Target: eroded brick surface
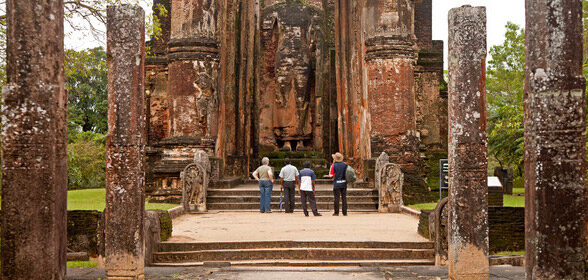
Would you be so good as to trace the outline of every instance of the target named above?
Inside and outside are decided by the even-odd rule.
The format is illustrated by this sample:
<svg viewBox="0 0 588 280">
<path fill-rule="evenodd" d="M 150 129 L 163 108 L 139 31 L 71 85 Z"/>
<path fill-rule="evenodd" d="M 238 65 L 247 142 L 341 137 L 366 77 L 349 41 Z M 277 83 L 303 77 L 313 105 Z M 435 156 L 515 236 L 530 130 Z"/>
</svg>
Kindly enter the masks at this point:
<svg viewBox="0 0 588 280">
<path fill-rule="evenodd" d="M 287 141 L 294 148 L 313 148 L 313 127 L 321 126 L 316 117 L 316 110 L 322 105 L 317 95 L 323 94 L 317 92 L 315 71 L 320 73 L 323 64 L 320 45 L 325 44 L 322 27 L 322 21 L 325 16 L 321 1 L 309 1 L 313 4 L 290 0 L 273 3 L 266 3 L 261 16 L 261 38 L 263 62 L 261 67 L 260 110 L 260 145 L 274 148 L 282 148 Z M 318 132 L 323 133 L 319 128 Z"/>
<path fill-rule="evenodd" d="M 526 1 L 526 62 L 525 103 L 525 155 L 526 265 L 527 279 L 586 279 L 586 207 L 585 94 L 585 81 L 582 75 L 582 50 L 582 2 L 554 0 L 552 1 Z"/>
<path fill-rule="evenodd" d="M 187 137 L 216 136 L 218 125 L 218 72 L 219 64 L 218 33 L 217 22 L 219 10 L 219 1 L 213 0 L 193 0 L 189 1 L 172 1 L 171 16 L 171 31 L 169 45 L 168 96 L 170 137 Z"/>
<path fill-rule="evenodd" d="M 367 89 L 370 124 L 370 136 L 372 157 L 384 151 L 393 156 L 395 162 L 405 166 L 414 165 L 418 158 L 418 146 L 420 140 L 416 130 L 416 102 L 414 78 L 414 66 L 416 62 L 417 48 L 414 38 L 414 1 L 397 0 L 399 1 L 368 1 L 364 10 L 365 32 Z"/>
<path fill-rule="evenodd" d="M 486 11 L 485 7 L 462 6 L 449 11 L 449 182 L 449 194 L 448 211 L 449 215 L 448 254 L 449 279 L 488 279 L 489 264 L 488 259 L 488 209 L 487 160 L 486 104 Z"/>
<path fill-rule="evenodd" d="M 385 1 L 317 0 L 308 1 L 288 0 L 252 1 L 172 0 L 170 15 L 170 36 L 168 53 L 158 53 L 147 73 L 150 156 L 149 175 L 179 178 L 179 174 L 154 174 L 162 166 L 155 161 L 165 158 L 160 144 L 170 138 L 185 137 L 213 139 L 215 148 L 209 155 L 222 159 L 224 174 L 245 176 L 258 163 L 260 155 L 284 148 L 313 150 L 323 152 L 324 158 L 330 161 L 330 154 L 340 151 L 355 168 L 361 178 L 373 177 L 373 171 L 363 165 L 385 150 L 411 174 L 407 178 L 406 196 L 426 198 L 427 190 L 421 158 L 431 149 L 444 151 L 447 147 L 446 98 L 438 88 L 444 84 L 442 45 L 430 39 L 432 1 L 389 0 Z M 167 89 L 161 85 L 167 75 Z"/>
<path fill-rule="evenodd" d="M 105 232 L 105 266 L 108 277 L 114 279 L 143 279 L 144 261 L 144 227 L 143 220 L 144 214 L 145 186 L 143 165 L 145 140 L 144 91 L 145 29 L 145 13 L 140 7 L 128 5 L 109 6 L 107 12 L 107 42 L 109 105 L 108 131 L 107 142 Z"/>
<path fill-rule="evenodd" d="M 66 266 L 66 207 L 67 173 L 66 141 L 67 127 L 67 95 L 64 89 L 63 10 L 63 1 L 20 1 L 12 0 L 7 2 L 7 47 L 7 85 L 2 92 L 2 210 L 1 223 L 2 279 L 64 279 Z"/>
</svg>

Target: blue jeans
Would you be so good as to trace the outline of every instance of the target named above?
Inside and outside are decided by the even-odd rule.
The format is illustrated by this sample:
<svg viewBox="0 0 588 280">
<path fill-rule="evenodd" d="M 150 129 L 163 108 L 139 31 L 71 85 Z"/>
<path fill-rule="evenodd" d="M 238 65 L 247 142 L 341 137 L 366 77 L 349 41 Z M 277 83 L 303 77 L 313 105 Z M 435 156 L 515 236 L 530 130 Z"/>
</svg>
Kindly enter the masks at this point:
<svg viewBox="0 0 588 280">
<path fill-rule="evenodd" d="M 271 211 L 271 198 L 273 187 L 273 183 L 269 180 L 261 180 L 259 181 L 260 193 L 260 212 L 267 212 Z"/>
</svg>

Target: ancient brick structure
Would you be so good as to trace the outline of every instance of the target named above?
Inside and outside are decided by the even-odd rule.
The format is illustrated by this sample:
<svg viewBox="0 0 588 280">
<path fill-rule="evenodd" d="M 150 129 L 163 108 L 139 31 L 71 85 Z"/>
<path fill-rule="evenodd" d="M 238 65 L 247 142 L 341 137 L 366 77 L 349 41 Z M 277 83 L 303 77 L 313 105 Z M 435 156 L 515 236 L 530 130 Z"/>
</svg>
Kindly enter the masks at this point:
<svg viewBox="0 0 588 280">
<path fill-rule="evenodd" d="M 107 12 L 108 96 L 109 103 L 108 120 L 106 183 L 105 240 L 105 266 L 108 279 L 143 279 L 144 261 L 143 243 L 144 229 L 143 221 L 145 193 L 143 159 L 145 142 L 144 91 L 145 15 L 143 9 L 136 6 L 125 5 L 121 6 L 109 6 Z"/>
<path fill-rule="evenodd" d="M 367 1 L 364 18 L 366 26 L 365 53 L 367 80 L 367 96 L 370 124 L 370 140 L 372 154 L 378 154 L 383 151 L 396 155 L 400 164 L 413 165 L 418 157 L 417 149 L 419 142 L 416 129 L 416 101 L 414 85 L 414 68 L 417 56 L 414 32 L 414 1 L 406 0 L 397 1 Z"/>
<path fill-rule="evenodd" d="M 169 7 L 169 18 L 163 18 L 164 37 L 150 43 L 153 51 L 146 64 L 147 131 L 149 136 L 147 154 L 147 183 L 150 190 L 180 189 L 179 174 L 198 149 L 207 150 L 220 175 L 245 177 L 263 154 L 280 150 L 308 150 L 322 153 L 324 160 L 331 161 L 329 154 L 340 150 L 360 173 L 361 178 L 373 177 L 373 170 L 364 171 L 364 163 L 373 162 L 382 151 L 388 152 L 395 163 L 414 173 L 412 177 L 422 181 L 422 156 L 431 149 L 445 150 L 447 146 L 447 103 L 442 75 L 443 68 L 442 43 L 431 41 L 431 18 L 432 0 L 413 1 L 401 0 L 371 1 L 331 0 L 276 0 L 256 1 L 234 0 L 156 0 L 156 7 Z M 169 31 L 168 51 L 163 51 L 168 25 Z"/>
<path fill-rule="evenodd" d="M 586 232 L 587 199 L 586 195 L 585 104 L 585 81 L 582 75 L 582 34 L 582 1 L 551 0 L 553 1 L 526 1 L 526 56 L 525 107 L 525 153 L 526 269 L 527 279 L 586 279 Z"/>
<path fill-rule="evenodd" d="M 64 88 L 63 1 L 7 1 L 7 49 L 7 84 L 2 94 L 2 176 L 1 259 L 2 279 L 65 279 L 66 265 L 66 229 L 67 161 L 66 153 L 67 107 L 67 95 Z"/>
<path fill-rule="evenodd" d="M 449 194 L 448 211 L 449 215 L 448 254 L 449 279 L 489 279 L 488 246 L 488 210 L 487 155 L 486 111 L 486 11 L 485 7 L 473 7 L 468 5 L 450 10 L 449 15 L 449 130 Z"/>
</svg>

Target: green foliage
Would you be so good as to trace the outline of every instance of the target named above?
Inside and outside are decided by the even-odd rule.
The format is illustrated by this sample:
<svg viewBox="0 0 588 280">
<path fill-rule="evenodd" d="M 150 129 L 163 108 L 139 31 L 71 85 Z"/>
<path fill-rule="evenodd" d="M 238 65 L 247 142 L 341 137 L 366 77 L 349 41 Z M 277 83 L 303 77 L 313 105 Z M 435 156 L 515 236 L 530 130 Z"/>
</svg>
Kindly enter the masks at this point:
<svg viewBox="0 0 588 280">
<path fill-rule="evenodd" d="M 146 30 L 146 34 L 149 34 L 151 41 L 153 41 L 161 39 L 162 29 L 160 18 L 164 18 L 169 16 L 169 12 L 163 4 L 159 3 L 154 6 L 154 12 L 147 20 Z M 146 51 L 147 55 L 153 55 L 150 44 L 146 44 Z"/>
<path fill-rule="evenodd" d="M 105 188 L 105 172 L 106 158 L 105 141 L 106 137 L 104 134 L 89 132 L 84 132 L 74 135 L 72 140 L 68 145 L 67 151 L 68 161 L 68 189 L 101 188 Z"/>
<path fill-rule="evenodd" d="M 69 94 L 69 113 L 68 120 L 71 133 L 75 133 L 79 131 L 103 133 L 107 133 L 107 114 L 108 110 L 107 91 L 107 82 L 108 84 L 106 51 L 101 47 L 81 51 L 69 50 L 65 52 L 66 63 L 65 64 L 66 88 Z"/>
<path fill-rule="evenodd" d="M 489 147 L 489 154 L 494 156 L 502 167 L 514 166 L 521 176 L 523 168 L 523 151 L 524 137 L 523 116 L 523 94 L 525 71 L 525 43 L 524 30 L 517 25 L 509 22 L 506 26 L 505 40 L 503 44 L 491 47 L 490 52 L 491 58 L 488 63 L 487 72 L 488 123 Z"/>
</svg>

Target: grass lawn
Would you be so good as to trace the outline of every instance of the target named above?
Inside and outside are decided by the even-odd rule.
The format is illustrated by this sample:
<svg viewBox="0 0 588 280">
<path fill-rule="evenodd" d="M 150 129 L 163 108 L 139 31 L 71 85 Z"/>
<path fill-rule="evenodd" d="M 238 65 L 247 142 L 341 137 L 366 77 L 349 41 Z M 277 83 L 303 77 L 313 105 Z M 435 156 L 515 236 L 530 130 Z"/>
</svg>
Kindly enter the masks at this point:
<svg viewBox="0 0 588 280">
<path fill-rule="evenodd" d="M 525 256 L 525 251 L 504 251 L 500 252 L 492 254 L 493 255 L 499 255 L 503 256 L 508 255 L 514 255 Z"/>
<path fill-rule="evenodd" d="M 524 196 L 520 196 L 504 195 L 503 200 L 504 207 L 524 207 L 525 205 L 525 198 Z"/>
<path fill-rule="evenodd" d="M 524 188 L 513 188 L 513 194 L 524 194 L 525 190 Z"/>
<path fill-rule="evenodd" d="M 504 207 L 524 207 L 525 203 L 525 199 L 524 196 L 503 195 L 503 201 Z M 435 202 L 431 202 L 433 203 L 427 203 L 408 205 L 407 206 L 420 211 L 420 210 L 425 209 L 433 209 L 435 208 L 437 203 Z M 514 189 L 517 190 L 519 189 Z"/>
<path fill-rule="evenodd" d="M 105 189 L 86 189 L 84 190 L 76 190 L 68 191 L 67 206 L 67 210 L 92 210 L 103 211 L 105 207 Z M 145 210 L 167 210 L 177 206 L 179 206 L 175 204 L 151 203 L 145 202 Z"/>
<path fill-rule="evenodd" d="M 433 209 L 435 208 L 437 204 L 436 202 L 431 202 L 433 203 L 423 203 L 419 204 L 407 205 L 409 207 L 421 211 L 419 210 L 426 209 Z"/>
<path fill-rule="evenodd" d="M 68 261 L 67 263 L 67 267 L 70 268 L 93 268 L 97 267 L 97 263 L 92 261 Z"/>
</svg>

